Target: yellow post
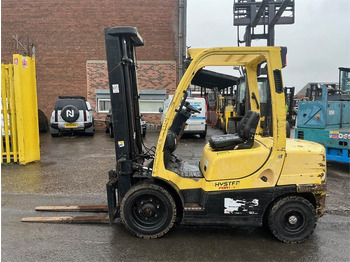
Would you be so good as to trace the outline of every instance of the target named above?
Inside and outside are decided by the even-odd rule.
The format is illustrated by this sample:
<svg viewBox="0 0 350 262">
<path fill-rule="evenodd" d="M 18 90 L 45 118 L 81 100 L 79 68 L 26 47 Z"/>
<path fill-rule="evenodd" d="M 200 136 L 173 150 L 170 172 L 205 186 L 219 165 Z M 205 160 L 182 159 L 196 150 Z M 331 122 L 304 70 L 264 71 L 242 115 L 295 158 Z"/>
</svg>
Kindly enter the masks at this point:
<svg viewBox="0 0 350 262">
<path fill-rule="evenodd" d="M 40 159 L 40 150 L 39 137 L 38 116 L 37 95 L 36 86 L 35 59 L 31 57 L 27 57 L 16 54 L 17 55 L 13 55 L 15 101 L 16 115 L 18 138 L 19 163 L 24 165 L 30 162 L 39 161 Z"/>
<path fill-rule="evenodd" d="M 1 85 L 2 85 L 1 91 L 2 103 L 2 109 L 1 111 L 3 119 L 2 135 L 2 163 L 3 161 L 3 156 L 7 157 L 6 158 L 6 163 L 10 163 L 11 159 L 10 152 L 11 152 L 10 148 L 9 129 L 9 110 L 8 112 L 9 107 L 8 104 L 9 100 L 7 94 L 8 94 L 9 84 L 9 67 L 12 65 L 2 65 L 2 81 Z M 6 145 L 3 145 L 4 141 Z"/>
<path fill-rule="evenodd" d="M 10 66 L 9 67 L 9 96 L 10 116 L 10 123 L 11 135 L 12 151 L 14 163 L 18 161 L 17 135 L 16 113 L 15 104 L 15 94 L 13 76 L 13 65 L 12 65 Z"/>
</svg>

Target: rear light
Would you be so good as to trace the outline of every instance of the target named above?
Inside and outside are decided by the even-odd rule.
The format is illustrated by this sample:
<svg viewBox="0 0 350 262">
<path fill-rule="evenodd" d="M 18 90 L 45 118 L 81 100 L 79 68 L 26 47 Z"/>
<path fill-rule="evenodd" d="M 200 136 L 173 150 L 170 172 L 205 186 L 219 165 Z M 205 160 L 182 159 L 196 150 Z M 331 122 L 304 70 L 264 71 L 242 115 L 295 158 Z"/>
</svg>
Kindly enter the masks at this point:
<svg viewBox="0 0 350 262">
<path fill-rule="evenodd" d="M 58 122 L 58 113 L 59 112 L 55 111 L 55 122 Z"/>
<path fill-rule="evenodd" d="M 87 121 L 87 115 L 85 110 L 84 113 L 84 121 Z"/>
</svg>

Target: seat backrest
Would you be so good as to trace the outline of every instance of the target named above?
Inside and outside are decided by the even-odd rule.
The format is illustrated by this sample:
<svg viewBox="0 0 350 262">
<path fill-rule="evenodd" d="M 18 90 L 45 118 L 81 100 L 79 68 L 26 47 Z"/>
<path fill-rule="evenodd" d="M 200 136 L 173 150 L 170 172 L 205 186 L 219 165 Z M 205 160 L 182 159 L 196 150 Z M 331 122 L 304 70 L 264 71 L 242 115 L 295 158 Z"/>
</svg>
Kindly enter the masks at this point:
<svg viewBox="0 0 350 262">
<path fill-rule="evenodd" d="M 240 138 L 241 137 L 245 142 L 246 140 L 250 141 L 254 139 L 254 137 L 259 120 L 260 116 L 259 113 L 258 113 L 254 111 L 248 111 L 241 120 L 238 125 L 238 132 L 237 132 Z"/>
</svg>

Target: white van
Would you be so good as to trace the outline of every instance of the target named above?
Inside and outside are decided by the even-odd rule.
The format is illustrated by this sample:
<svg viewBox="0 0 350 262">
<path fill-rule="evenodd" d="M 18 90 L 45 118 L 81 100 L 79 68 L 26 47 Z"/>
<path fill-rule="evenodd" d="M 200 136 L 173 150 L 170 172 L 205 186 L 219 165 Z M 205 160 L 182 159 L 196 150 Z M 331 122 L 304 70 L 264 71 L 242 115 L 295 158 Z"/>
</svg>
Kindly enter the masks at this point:
<svg viewBox="0 0 350 262">
<path fill-rule="evenodd" d="M 206 115 L 207 109 L 206 102 L 205 98 L 189 97 L 185 100 L 188 102 L 194 107 L 197 109 L 201 109 L 201 112 L 192 114 L 190 118 L 187 120 L 186 125 L 184 131 L 185 134 L 199 134 L 201 138 L 205 138 L 207 133 Z M 165 99 L 163 113 L 161 120 L 161 123 L 163 123 L 164 118 L 170 104 L 173 97 L 174 96 L 169 96 L 169 97 L 166 101 Z"/>
</svg>

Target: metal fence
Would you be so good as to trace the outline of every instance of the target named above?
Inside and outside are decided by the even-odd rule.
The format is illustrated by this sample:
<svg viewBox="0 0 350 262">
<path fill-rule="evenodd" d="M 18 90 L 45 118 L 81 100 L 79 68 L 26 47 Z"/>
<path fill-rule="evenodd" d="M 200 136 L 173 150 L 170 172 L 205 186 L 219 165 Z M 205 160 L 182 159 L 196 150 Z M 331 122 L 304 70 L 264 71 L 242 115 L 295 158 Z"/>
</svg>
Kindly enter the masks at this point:
<svg viewBox="0 0 350 262">
<path fill-rule="evenodd" d="M 37 93 L 36 88 L 35 59 L 31 57 L 26 57 L 17 54 L 13 56 L 13 64 L 1 64 L 1 116 L 2 124 L 1 163 L 17 162 L 24 165 L 30 162 L 39 161 L 40 157 L 39 135 L 38 118 Z"/>
</svg>

